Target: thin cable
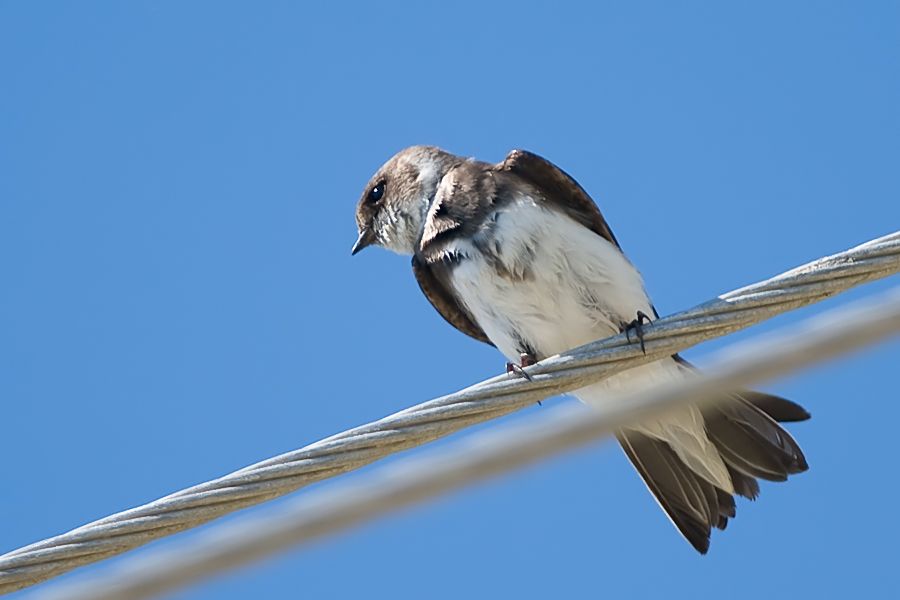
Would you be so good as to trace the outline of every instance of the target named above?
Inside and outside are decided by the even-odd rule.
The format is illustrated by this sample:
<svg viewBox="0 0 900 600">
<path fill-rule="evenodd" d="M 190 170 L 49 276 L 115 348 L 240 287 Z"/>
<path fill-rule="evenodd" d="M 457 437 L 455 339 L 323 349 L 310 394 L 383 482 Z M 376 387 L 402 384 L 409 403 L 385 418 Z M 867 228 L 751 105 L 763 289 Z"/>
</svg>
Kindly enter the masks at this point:
<svg viewBox="0 0 900 600">
<path fill-rule="evenodd" d="M 589 385 L 615 373 L 669 355 L 712 338 L 722 336 L 768 318 L 823 299 L 854 286 L 900 272 L 900 231 L 808 264 L 767 280 L 731 292 L 686 311 L 658 320 L 644 329 L 646 354 L 620 334 L 547 359 L 527 369 L 533 380 L 498 376 L 452 394 L 411 407 L 380 420 L 338 434 L 305 447 L 263 461 L 220 478 L 188 488 L 139 507 L 127 510 L 0 556 L 0 595 L 30 586 L 83 565 L 111 557 L 164 536 L 196 526 L 239 509 L 287 494 L 301 487 L 364 466 L 380 458 L 442 437 L 465 427 L 513 412 L 538 400 Z"/>
</svg>

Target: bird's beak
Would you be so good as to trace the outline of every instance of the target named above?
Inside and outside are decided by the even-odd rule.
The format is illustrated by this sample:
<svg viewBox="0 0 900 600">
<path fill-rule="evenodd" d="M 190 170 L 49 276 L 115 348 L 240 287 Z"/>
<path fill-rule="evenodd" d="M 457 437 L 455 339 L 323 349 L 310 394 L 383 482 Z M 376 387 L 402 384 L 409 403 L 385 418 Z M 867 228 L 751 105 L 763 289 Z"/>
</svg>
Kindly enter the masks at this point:
<svg viewBox="0 0 900 600">
<path fill-rule="evenodd" d="M 374 242 L 374 236 L 370 229 L 366 228 L 361 231 L 351 251 L 351 255 L 354 255 Z"/>
</svg>

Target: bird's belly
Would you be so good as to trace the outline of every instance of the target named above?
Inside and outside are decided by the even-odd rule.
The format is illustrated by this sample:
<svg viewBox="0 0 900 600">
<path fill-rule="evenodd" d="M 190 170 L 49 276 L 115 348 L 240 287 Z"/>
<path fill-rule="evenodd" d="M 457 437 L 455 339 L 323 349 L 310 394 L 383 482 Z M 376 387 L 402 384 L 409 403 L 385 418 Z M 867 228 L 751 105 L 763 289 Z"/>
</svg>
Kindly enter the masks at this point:
<svg viewBox="0 0 900 600">
<path fill-rule="evenodd" d="M 545 281 L 510 281 L 496 275 L 489 266 L 474 258 L 457 268 L 454 279 L 456 287 L 466 299 L 466 304 L 488 337 L 509 359 L 517 361 L 521 352 L 532 352 L 539 358 L 558 353 L 614 331 L 606 318 L 592 318 L 573 298 L 565 286 L 548 287 Z"/>
<path fill-rule="evenodd" d="M 524 202 L 514 210 L 501 214 L 490 231 L 491 237 L 462 250 L 466 257 L 452 270 L 451 283 L 473 317 L 491 341 L 511 360 L 517 360 L 522 352 L 532 352 L 540 359 L 619 332 L 623 324 L 633 320 L 638 310 L 653 314 L 639 274 L 619 250 L 606 240 L 563 214 Z M 484 248 L 493 249 L 489 255 Z"/>
</svg>

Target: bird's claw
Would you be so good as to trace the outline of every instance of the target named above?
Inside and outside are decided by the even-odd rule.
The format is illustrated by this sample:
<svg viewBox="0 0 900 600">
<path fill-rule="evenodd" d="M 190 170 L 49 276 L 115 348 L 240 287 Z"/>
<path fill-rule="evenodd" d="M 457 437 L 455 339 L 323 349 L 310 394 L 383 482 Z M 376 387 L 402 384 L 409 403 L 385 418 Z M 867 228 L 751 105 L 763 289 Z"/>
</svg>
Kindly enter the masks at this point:
<svg viewBox="0 0 900 600">
<path fill-rule="evenodd" d="M 508 361 L 506 364 L 506 368 L 507 374 L 514 374 L 524 378 L 529 381 L 533 381 L 532 376 L 527 373 L 524 368 L 532 365 L 537 362 L 534 356 L 529 353 L 521 353 L 519 365 Z"/>
<path fill-rule="evenodd" d="M 646 354 L 644 339 L 643 322 L 652 323 L 651 319 L 642 311 L 638 310 L 636 314 L 636 318 L 624 326 L 624 332 L 626 336 L 626 340 L 631 344 L 630 333 L 632 329 L 635 331 L 636 337 L 639 342 L 642 353 Z"/>
</svg>

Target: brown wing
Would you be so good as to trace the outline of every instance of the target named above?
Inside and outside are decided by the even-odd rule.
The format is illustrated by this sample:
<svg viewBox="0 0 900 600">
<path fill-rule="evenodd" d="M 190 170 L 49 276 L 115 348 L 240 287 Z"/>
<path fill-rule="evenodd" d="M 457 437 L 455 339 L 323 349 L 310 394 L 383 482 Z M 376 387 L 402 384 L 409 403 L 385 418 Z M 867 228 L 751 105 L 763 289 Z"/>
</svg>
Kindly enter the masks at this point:
<svg viewBox="0 0 900 600">
<path fill-rule="evenodd" d="M 574 219 L 621 249 L 616 239 L 597 206 L 584 189 L 570 176 L 557 166 L 542 157 L 527 151 L 517 149 L 510 152 L 502 163 L 495 166 L 496 171 L 512 173 L 527 181 L 543 193 L 544 199 L 556 204 Z"/>
<path fill-rule="evenodd" d="M 449 292 L 439 278 L 435 276 L 430 266 L 421 262 L 415 255 L 412 260 L 412 266 L 415 277 L 422 291 L 431 304 L 446 321 L 462 332 L 482 342 L 493 345 L 479 326 L 473 321 L 465 310 L 457 301 L 453 294 Z"/>
<path fill-rule="evenodd" d="M 439 183 L 432 203 L 427 212 L 419 245 L 418 253 L 423 264 L 433 264 L 446 257 L 447 244 L 460 236 L 466 237 L 477 233 L 484 220 L 496 206 L 498 191 L 494 165 L 476 161 L 467 161 L 454 166 L 446 173 Z"/>
</svg>

